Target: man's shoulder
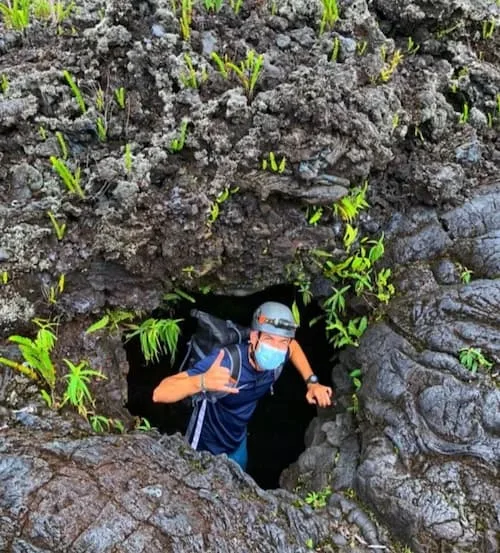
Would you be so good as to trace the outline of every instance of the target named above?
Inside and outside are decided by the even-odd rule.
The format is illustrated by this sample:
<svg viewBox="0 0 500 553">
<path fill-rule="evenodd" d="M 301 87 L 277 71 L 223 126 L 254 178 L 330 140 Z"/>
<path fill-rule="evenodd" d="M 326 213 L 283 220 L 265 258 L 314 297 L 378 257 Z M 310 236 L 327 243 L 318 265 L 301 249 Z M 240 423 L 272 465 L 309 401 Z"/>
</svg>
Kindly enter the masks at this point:
<svg viewBox="0 0 500 553">
<path fill-rule="evenodd" d="M 207 355 L 203 357 L 197 361 L 190 367 L 185 371 L 191 376 L 202 373 L 207 371 L 215 360 L 221 348 L 216 348 Z"/>
</svg>

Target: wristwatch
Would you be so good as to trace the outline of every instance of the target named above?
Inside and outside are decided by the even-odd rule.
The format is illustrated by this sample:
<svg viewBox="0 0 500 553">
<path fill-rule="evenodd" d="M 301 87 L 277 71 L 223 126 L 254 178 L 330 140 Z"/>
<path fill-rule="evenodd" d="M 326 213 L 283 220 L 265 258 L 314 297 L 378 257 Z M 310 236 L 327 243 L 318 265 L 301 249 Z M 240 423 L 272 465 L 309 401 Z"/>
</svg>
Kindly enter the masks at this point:
<svg viewBox="0 0 500 553">
<path fill-rule="evenodd" d="M 319 383 L 319 381 L 318 377 L 314 374 L 313 374 L 307 378 L 305 382 L 306 384 L 306 385 Z"/>
</svg>

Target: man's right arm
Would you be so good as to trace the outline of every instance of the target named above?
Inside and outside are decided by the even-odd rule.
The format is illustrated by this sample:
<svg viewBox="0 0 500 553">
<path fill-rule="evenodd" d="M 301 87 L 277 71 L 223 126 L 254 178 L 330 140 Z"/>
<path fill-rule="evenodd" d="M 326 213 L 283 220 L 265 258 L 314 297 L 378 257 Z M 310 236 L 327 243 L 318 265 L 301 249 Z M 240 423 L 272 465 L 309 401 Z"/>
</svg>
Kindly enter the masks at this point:
<svg viewBox="0 0 500 553">
<path fill-rule="evenodd" d="M 202 390 L 202 384 L 201 380 L 203 375 L 199 374 L 191 376 L 184 371 L 172 376 L 167 377 L 161 381 L 159 385 L 154 389 L 152 398 L 154 402 L 167 403 L 171 403 L 179 401 L 187 397 L 194 395 Z"/>
<path fill-rule="evenodd" d="M 236 383 L 231 377 L 231 373 L 229 369 L 221 365 L 224 355 L 224 350 L 221 349 L 218 353 L 203 359 L 190 369 L 168 377 L 162 380 L 158 386 L 154 389 L 152 398 L 153 402 L 168 403 L 176 402 L 200 392 L 217 392 L 238 393 L 239 389 L 234 387 Z"/>
</svg>

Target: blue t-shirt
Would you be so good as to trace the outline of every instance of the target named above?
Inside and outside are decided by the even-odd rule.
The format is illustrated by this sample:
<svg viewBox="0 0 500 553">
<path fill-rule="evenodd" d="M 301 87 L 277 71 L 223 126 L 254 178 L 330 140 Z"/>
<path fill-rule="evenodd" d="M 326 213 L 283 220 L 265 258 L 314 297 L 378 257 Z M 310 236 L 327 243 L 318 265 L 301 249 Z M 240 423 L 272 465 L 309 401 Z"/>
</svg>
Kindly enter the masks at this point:
<svg viewBox="0 0 500 553">
<path fill-rule="evenodd" d="M 238 383 L 239 393 L 225 395 L 214 403 L 207 401 L 203 424 L 197 450 L 207 450 L 214 454 L 227 453 L 233 452 L 241 443 L 246 434 L 247 425 L 257 405 L 258 400 L 268 392 L 275 380 L 275 371 L 258 371 L 250 363 L 248 356 L 248 344 L 239 344 L 242 361 L 241 374 Z M 198 362 L 186 372 L 191 376 L 201 374 L 207 371 L 216 358 L 220 350 L 219 348 Z M 225 352 L 221 365 L 229 369 L 231 365 L 229 355 Z M 210 397 L 210 391 L 206 395 Z"/>
</svg>

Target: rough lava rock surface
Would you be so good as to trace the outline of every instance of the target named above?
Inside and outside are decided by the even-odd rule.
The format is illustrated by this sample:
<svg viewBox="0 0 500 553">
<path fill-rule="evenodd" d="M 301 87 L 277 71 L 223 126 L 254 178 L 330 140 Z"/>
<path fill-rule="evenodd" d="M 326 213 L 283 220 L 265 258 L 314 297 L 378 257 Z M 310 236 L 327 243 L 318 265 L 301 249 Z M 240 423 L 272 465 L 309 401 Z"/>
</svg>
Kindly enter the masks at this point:
<svg viewBox="0 0 500 553">
<path fill-rule="evenodd" d="M 418 553 L 497 551 L 500 531 L 498 366 L 499 362 L 500 192 L 499 177 L 500 6 L 494 0 L 339 1 L 340 19 L 319 37 L 320 1 L 293 0 L 267 2 L 247 0 L 237 16 L 227 4 L 216 15 L 196 6 L 189 41 L 183 41 L 171 0 L 82 2 L 60 28 L 34 20 L 24 34 L 0 26 L 0 221 L 0 355 L 15 359 L 15 348 L 5 339 L 11 334 L 31 335 L 33 316 L 59 319 L 57 362 L 87 358 L 109 378 L 93 392 L 104 415 L 124 418 L 126 360 L 120 339 L 83 333 L 108 307 L 149 312 L 160 305 L 163 294 L 178 286 L 192 291 L 207 285 L 216 293 L 246 294 L 289 279 L 288 268 L 317 247 L 342 260 L 344 228 L 331 205 L 368 178 L 371 210 L 357 221 L 361 234 L 377 238 L 385 232 L 387 266 L 392 268 L 397 294 L 353 351 L 343 351 L 333 374 L 340 406 L 347 409 L 352 392 L 347 371 L 362 367 L 361 413 L 319 413 L 306 435 L 307 450 L 282 477 L 283 487 L 350 489 L 349 496 L 334 492 L 323 514 L 291 509 L 295 495 L 265 495 L 224 461 L 181 450 L 180 441 L 139 436 L 90 437 L 74 416 L 55 422 L 39 404 L 37 386 L 1 367 L 0 540 L 13 551 L 116 551 L 139 550 L 145 542 L 180 550 L 301 551 L 309 538 L 324 552 L 348 547 L 349 538 L 361 549 L 390 542 L 365 511 L 370 509 Z M 250 48 L 264 55 L 264 69 L 251 96 L 234 75 L 224 80 L 210 57 L 214 51 L 239 63 Z M 84 200 L 67 192 L 51 165 L 50 156 L 60 156 L 74 174 L 80 168 Z M 459 349 L 479 346 L 495 366 L 473 375 L 457 363 Z M 92 510 L 96 506 L 122 530 L 122 544 L 109 545 L 108 536 Z M 270 151 L 287 160 L 283 174 L 260 169 Z M 332 291 L 313 265 L 301 265 L 318 287 L 317 300 Z M 70 71 L 81 89 L 86 108 L 80 109 L 62 71 Z M 116 502 L 115 485 L 145 505 L 142 515 L 127 502 Z M 184 149 L 171 151 L 183 120 L 189 121 Z M 324 208 L 319 224 L 309 226 L 305 212 L 310 206 Z M 187 87 L 186 53 L 190 56 L 199 88 Z M 381 78 L 398 50 L 404 57 L 387 79 Z M 182 514 L 172 514 L 170 502 L 176 494 L 185 501 Z M 48 212 L 67 228 L 61 241 L 56 236 Z M 126 88 L 126 108 L 118 107 L 113 90 Z M 90 494 L 76 514 L 72 505 L 84 489 Z M 362 538 L 338 526 L 343 519 L 362 531 Z M 197 463 L 215 480 L 197 474 L 183 455 Z M 471 284 L 460 283 L 462 268 L 473 270 Z M 61 275 L 65 275 L 65 290 L 52 302 Z M 202 483 L 178 485 L 186 474 Z M 241 536 L 231 530 L 236 509 Z M 48 511 L 60 522 L 58 527 L 46 523 Z M 106 130 L 106 140 L 96 132 L 99 119 Z M 253 499 L 241 500 L 241 490 L 248 490 Z M 488 21 L 497 25 L 487 37 Z"/>
<path fill-rule="evenodd" d="M 56 417 L 38 417 L 33 413 L 23 432 L 18 428 L 3 429 L 0 447 L 0 550 L 13 553 L 100 552 L 119 551 L 125 553 L 206 551 L 221 552 L 305 552 L 308 539 L 325 551 L 368 553 L 371 549 L 358 545 L 352 548 L 348 543 L 349 529 L 357 536 L 356 526 L 346 521 L 342 524 L 330 513 L 316 514 L 310 507 L 300 508 L 292 505 L 295 496 L 284 491 L 265 492 L 235 464 L 220 456 L 215 459 L 210 454 L 194 452 L 179 436 L 167 436 L 160 439 L 156 435 L 134 434 L 123 436 L 84 436 L 81 429 L 71 428 Z"/>
<path fill-rule="evenodd" d="M 345 351 L 340 356 L 342 363 L 334 368 L 333 376 L 339 396 L 352 394 L 347 373 L 361 367 L 363 385 L 358 394 L 362 405 L 358 441 L 349 430 L 352 420 L 325 421 L 317 418 L 306 435 L 308 448 L 295 465 L 282 474 L 282 486 L 292 489 L 301 481 L 318 488 L 331 478 L 335 488 L 353 487 L 367 503 L 418 551 L 431 553 L 444 546 L 453 551 L 497 551 L 500 514 L 500 393 L 499 386 L 500 338 L 500 248 L 498 207 L 500 195 L 498 191 L 481 196 L 437 218 L 434 210 L 417 211 L 395 218 L 388 226 L 388 261 L 398 269 L 397 284 L 398 296 L 392 300 L 386 312 L 386 320 L 373 325 L 364 335 L 359 348 Z M 479 348 L 493 364 L 492 369 L 472 373 L 459 362 L 458 352 L 469 347 Z M 462 283 L 454 259 L 473 269 L 479 278 L 467 284 Z"/>
</svg>

